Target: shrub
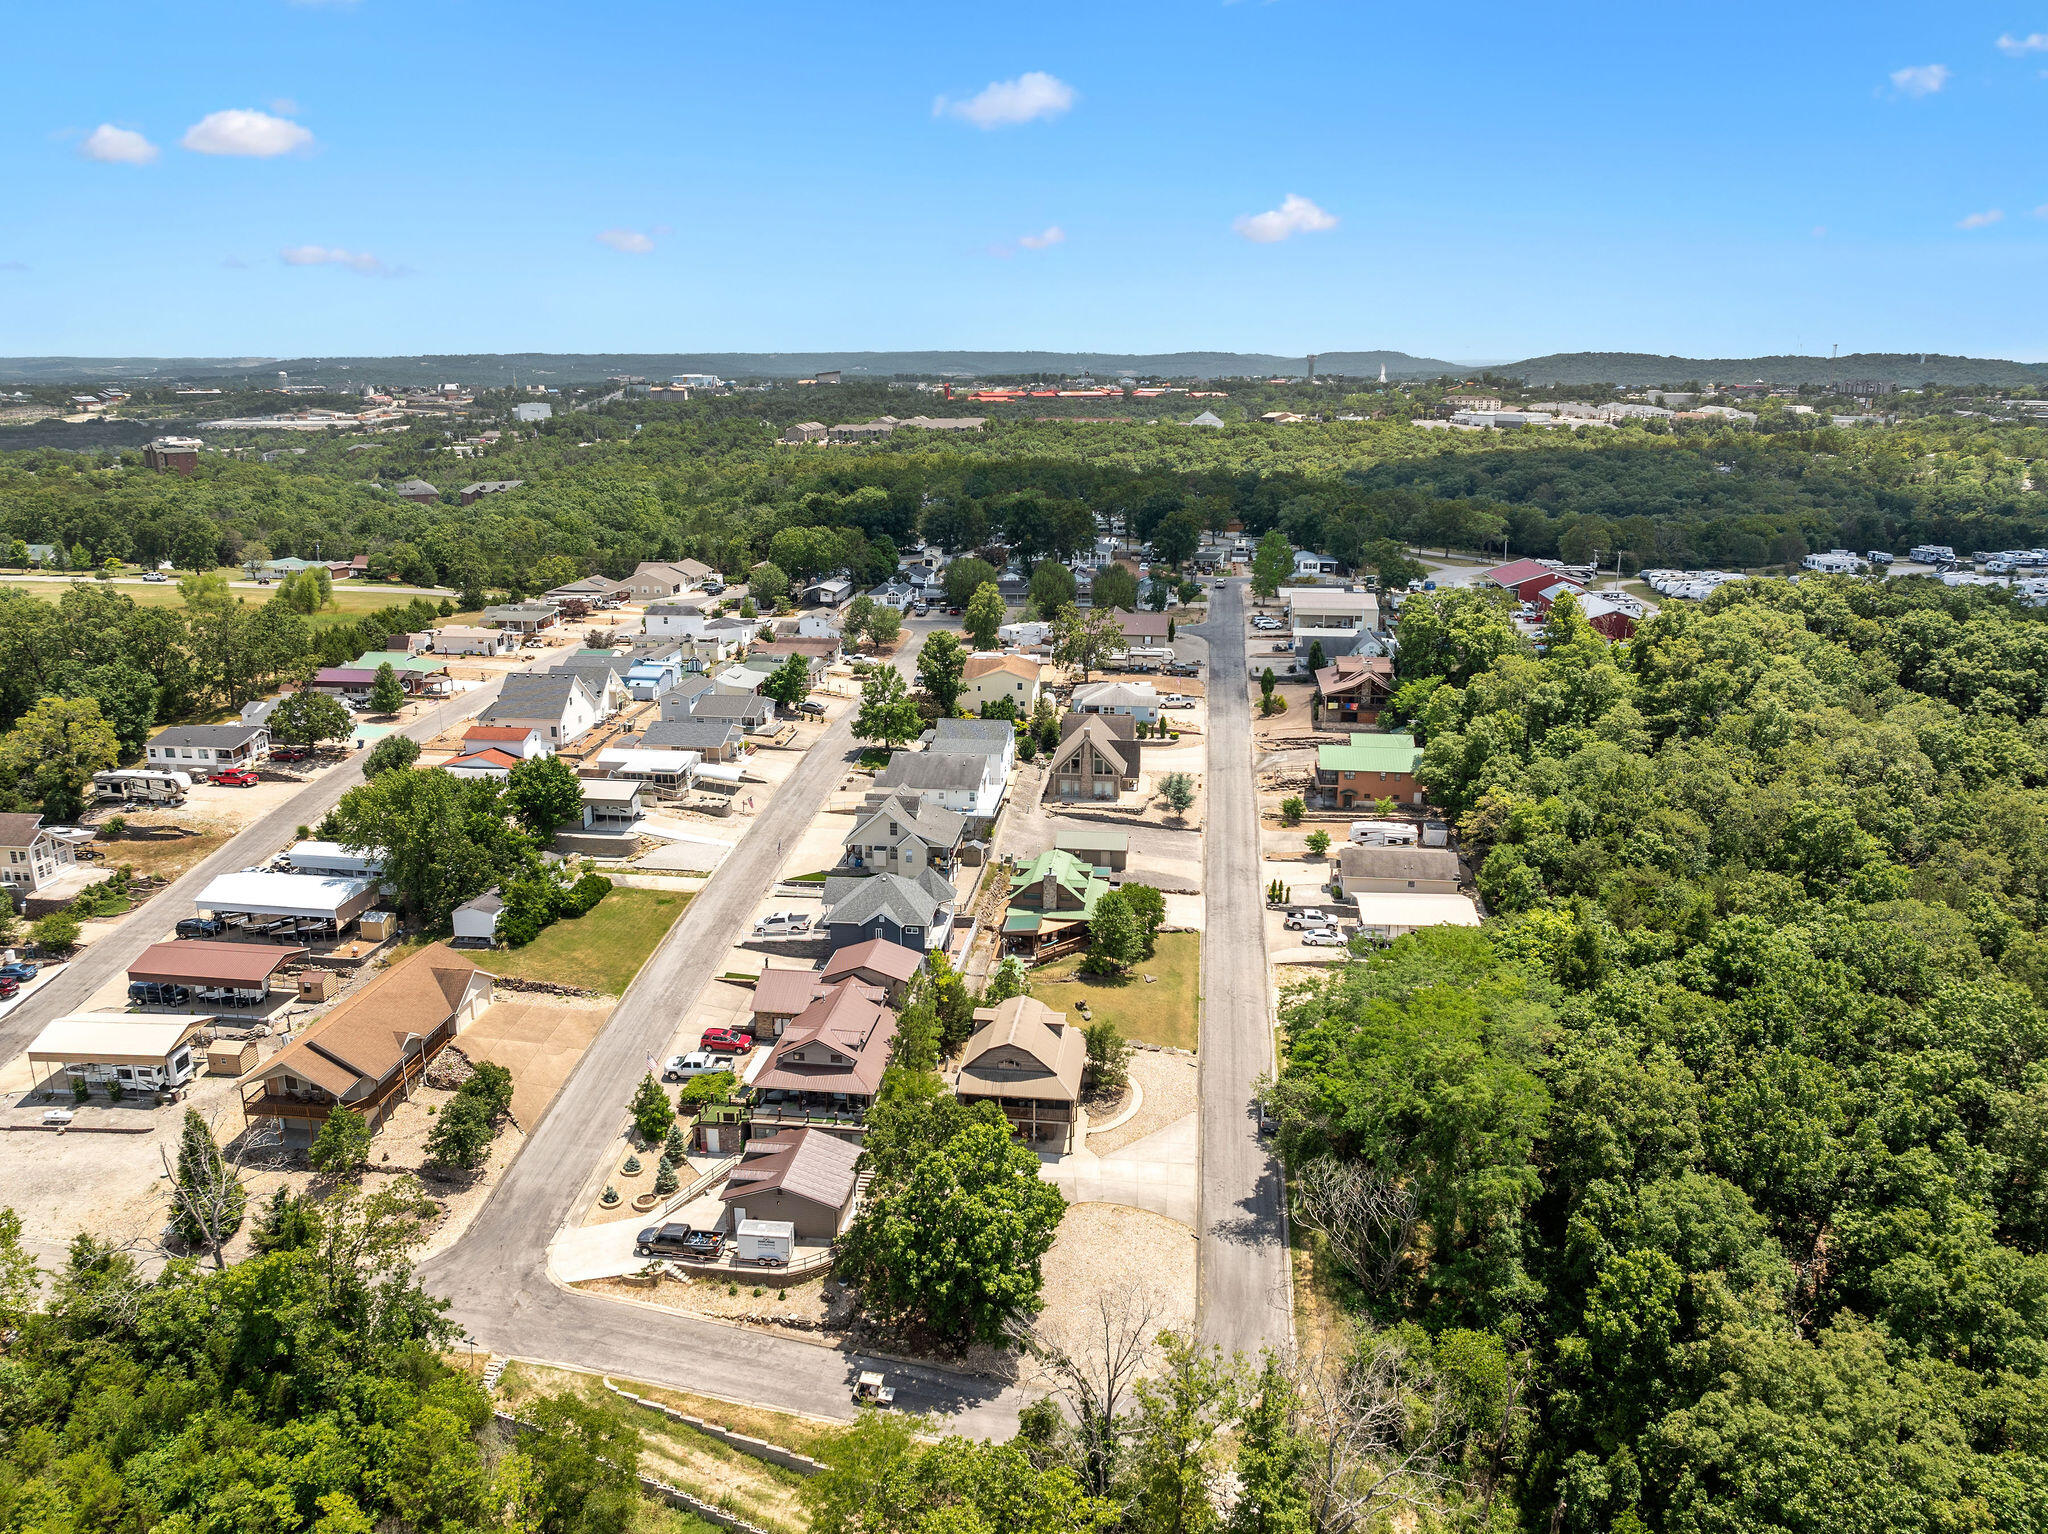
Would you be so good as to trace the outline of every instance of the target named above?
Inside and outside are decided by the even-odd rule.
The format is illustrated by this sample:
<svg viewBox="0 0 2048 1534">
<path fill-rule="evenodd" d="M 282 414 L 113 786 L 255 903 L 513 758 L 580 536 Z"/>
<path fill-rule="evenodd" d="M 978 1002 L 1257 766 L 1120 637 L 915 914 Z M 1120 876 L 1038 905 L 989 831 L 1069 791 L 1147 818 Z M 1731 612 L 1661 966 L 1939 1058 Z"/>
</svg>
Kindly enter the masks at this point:
<svg viewBox="0 0 2048 1534">
<path fill-rule="evenodd" d="M 596 906 L 614 888 L 613 881 L 606 876 L 595 872 L 585 872 L 567 891 L 567 915 L 574 917 L 583 916 Z"/>
<path fill-rule="evenodd" d="M 1105 1019 L 1089 1025 L 1084 1030 L 1087 1051 L 1084 1072 L 1084 1086 L 1091 1090 L 1122 1087 L 1128 1082 L 1128 1064 L 1133 1048 L 1114 1022 Z"/>
<path fill-rule="evenodd" d="M 368 1164 L 372 1130 L 363 1115 L 347 1108 L 335 1108 L 323 1123 L 309 1151 L 309 1161 L 315 1170 L 337 1178 L 349 1177 L 360 1173 Z"/>
<path fill-rule="evenodd" d="M 650 1072 L 644 1076 L 636 1089 L 631 1108 L 634 1125 L 644 1143 L 651 1146 L 662 1141 L 674 1117 L 674 1110 L 661 1082 Z"/>
<path fill-rule="evenodd" d="M 492 1123 L 480 1101 L 458 1095 L 436 1119 L 425 1146 L 431 1160 L 445 1167 L 466 1171 L 475 1169 L 486 1159 L 493 1137 Z"/>
<path fill-rule="evenodd" d="M 732 1071 L 715 1071 L 692 1076 L 685 1081 L 680 1092 L 679 1113 L 685 1107 L 696 1109 L 712 1103 L 726 1100 L 737 1086 L 737 1078 Z"/>
<path fill-rule="evenodd" d="M 75 1103 L 82 1105 L 90 1101 L 91 1094 L 90 1084 L 84 1076 L 73 1076 L 71 1080 L 71 1090 Z"/>
<path fill-rule="evenodd" d="M 77 918 L 65 911 L 56 911 L 39 918 L 30 929 L 31 938 L 38 947 L 46 951 L 60 953 L 67 952 L 77 945 L 81 928 Z"/>
<path fill-rule="evenodd" d="M 687 1147 L 680 1125 L 671 1123 L 664 1147 L 663 1159 L 674 1164 L 680 1164 L 686 1159 Z"/>
<path fill-rule="evenodd" d="M 1281 801 L 1280 812 L 1284 825 L 1291 827 L 1299 824 L 1305 812 L 1306 805 L 1300 796 L 1288 796 Z"/>
<path fill-rule="evenodd" d="M 658 1164 L 654 1187 L 654 1191 L 659 1195 L 666 1196 L 677 1192 L 679 1181 L 676 1164 L 664 1156 Z"/>
<path fill-rule="evenodd" d="M 1306 849 L 1311 856 L 1320 858 L 1327 853 L 1331 844 L 1331 837 L 1327 831 L 1319 829 L 1309 833 L 1305 840 Z"/>
</svg>

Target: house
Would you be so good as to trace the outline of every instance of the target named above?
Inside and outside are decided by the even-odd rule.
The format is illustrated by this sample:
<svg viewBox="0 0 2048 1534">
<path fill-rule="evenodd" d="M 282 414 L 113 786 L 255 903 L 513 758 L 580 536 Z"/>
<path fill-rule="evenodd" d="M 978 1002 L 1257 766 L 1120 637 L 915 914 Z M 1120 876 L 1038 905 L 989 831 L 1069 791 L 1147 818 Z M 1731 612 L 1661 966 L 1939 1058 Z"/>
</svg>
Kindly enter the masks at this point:
<svg viewBox="0 0 2048 1534">
<path fill-rule="evenodd" d="M 620 583 L 623 596 L 629 601 L 649 602 L 695 590 L 714 572 L 706 565 L 694 560 L 684 560 L 676 562 L 644 561 Z"/>
<path fill-rule="evenodd" d="M 505 905 L 496 887 L 481 895 L 455 907 L 451 917 L 454 942 L 491 946 L 496 940 L 496 929 Z"/>
<path fill-rule="evenodd" d="M 503 750 L 491 747 L 483 747 L 473 750 L 468 750 L 442 764 L 443 770 L 462 778 L 491 778 L 501 780 L 508 779 L 513 768 L 518 765 L 520 759 Z"/>
<path fill-rule="evenodd" d="M 1049 638 L 1052 625 L 1044 620 L 1025 620 L 1001 625 L 998 630 L 998 638 L 1007 646 L 1022 649 L 1029 649 L 1045 644 Z"/>
<path fill-rule="evenodd" d="M 317 670 L 308 685 L 311 690 L 332 696 L 346 698 L 366 698 L 375 686 L 376 672 L 353 667 L 328 667 Z"/>
<path fill-rule="evenodd" d="M 458 492 L 459 504 L 467 506 L 484 496 L 520 488 L 523 480 L 503 480 L 479 481 L 461 487 Z"/>
<path fill-rule="evenodd" d="M 997 774 L 1005 780 L 1015 763 L 1016 733 L 1009 721 L 947 718 L 938 720 L 920 739 L 927 753 L 942 755 L 975 755 L 995 758 Z"/>
<path fill-rule="evenodd" d="M 435 653 L 446 655 L 476 655 L 493 656 L 511 653 L 517 650 L 518 642 L 511 631 L 503 629 L 449 625 L 434 631 L 433 646 Z"/>
<path fill-rule="evenodd" d="M 1325 554 L 1306 550 L 1295 550 L 1293 557 L 1293 578 L 1297 580 L 1312 580 L 1339 574 L 1341 570 L 1340 562 Z"/>
<path fill-rule="evenodd" d="M 702 764 L 702 757 L 694 751 L 655 750 L 613 746 L 597 752 L 594 765 L 612 779 L 633 781 L 645 785 L 650 792 L 645 797 L 678 797 L 689 791 Z"/>
<path fill-rule="evenodd" d="M 1632 638 L 1639 623 L 1658 614 L 1659 608 L 1627 593 L 1587 592 L 1577 598 L 1581 611 L 1592 628 L 1611 641 L 1618 642 Z"/>
<path fill-rule="evenodd" d="M 843 841 L 845 863 L 857 870 L 878 870 L 914 876 L 929 868 L 948 869 L 957 856 L 966 823 L 964 816 L 911 793 L 893 795 L 856 815 L 854 826 Z"/>
<path fill-rule="evenodd" d="M 1070 1148 L 1077 1123 L 1083 1070 L 1086 1062 L 1086 1042 L 1080 1030 L 1068 1026 L 1066 1017 L 1031 996 L 1016 996 L 972 1014 L 978 1026 L 966 1044 L 955 1092 L 963 1103 L 994 1102 L 1012 1128 L 1026 1143 L 1063 1153 Z"/>
<path fill-rule="evenodd" d="M 828 429 L 824 423 L 812 421 L 793 424 L 784 430 L 780 438 L 781 442 L 790 444 L 821 443 L 827 439 Z"/>
<path fill-rule="evenodd" d="M 394 493 L 402 498 L 422 504 L 437 504 L 440 499 L 440 492 L 431 484 L 417 477 L 412 477 L 394 487 Z"/>
<path fill-rule="evenodd" d="M 602 719 L 604 712 L 582 674 L 572 671 L 553 671 L 538 673 L 515 673 L 506 677 L 498 697 L 478 717 L 483 725 L 531 729 L 552 749 L 559 749 L 580 737 Z"/>
<path fill-rule="evenodd" d="M 1006 951 L 1030 954 L 1086 937 L 1088 924 L 1102 895 L 1109 892 L 1111 885 L 1072 852 L 1051 848 L 1010 875 L 1003 939 Z"/>
<path fill-rule="evenodd" d="M 1319 745 L 1315 780 L 1326 802 L 1336 808 L 1350 808 L 1387 797 L 1403 804 L 1423 804 L 1425 792 L 1415 777 L 1423 754 L 1410 734 L 1353 733 L 1348 745 Z"/>
<path fill-rule="evenodd" d="M 1075 687 L 1070 700 L 1071 711 L 1082 714 L 1121 715 L 1146 724 L 1156 723 L 1160 715 L 1157 690 L 1150 683 L 1102 682 Z"/>
<path fill-rule="evenodd" d="M 453 688 L 445 660 L 429 655 L 417 655 L 402 650 L 388 649 L 366 652 L 351 663 L 351 669 L 375 673 L 384 665 L 389 664 L 407 695 L 441 695 Z"/>
<path fill-rule="evenodd" d="M 979 709 L 1007 700 L 1014 704 L 1017 717 L 1024 718 L 1030 715 L 1041 693 L 1043 665 L 1038 661 L 1021 655 L 1005 654 L 972 654 L 964 663 L 961 699 Z"/>
<path fill-rule="evenodd" d="M 842 577 L 834 577 L 814 582 L 803 589 L 800 599 L 801 605 L 813 608 L 836 609 L 843 607 L 850 601 L 854 593 L 853 581 Z"/>
<path fill-rule="evenodd" d="M 877 790 L 906 790 L 935 800 L 944 807 L 964 815 L 983 817 L 994 815 L 1001 802 L 1006 780 L 998 757 L 987 755 L 897 751 L 873 781 Z"/>
<path fill-rule="evenodd" d="M 147 760 L 153 765 L 189 770 L 195 764 L 207 772 L 236 767 L 253 767 L 269 750 L 269 735 L 265 725 L 233 724 L 168 727 L 151 738 L 147 745 Z"/>
<path fill-rule="evenodd" d="M 366 1117 L 373 1131 L 419 1082 L 431 1061 L 492 1003 L 493 976 L 443 944 L 433 944 L 384 971 L 313 1023 L 238 1083 L 246 1122 L 268 1118 L 280 1124 L 287 1146 L 308 1147 L 333 1109 L 344 1106 Z"/>
<path fill-rule="evenodd" d="M 1390 845 L 1364 845 L 1347 843 L 1338 850 L 1339 884 L 1346 895 L 1362 892 L 1391 893 L 1458 894 L 1460 883 L 1460 866 L 1457 854 L 1446 848 Z"/>
<path fill-rule="evenodd" d="M 1312 646 L 1320 646 L 1324 656 L 1349 655 L 1361 649 L 1377 649 L 1377 643 L 1370 638 L 1379 624 L 1378 602 L 1371 592 L 1322 587 L 1294 587 L 1284 592 L 1296 655 L 1309 658 Z"/>
<path fill-rule="evenodd" d="M 1051 755 L 1046 772 L 1044 797 L 1070 801 L 1114 801 L 1121 792 L 1135 790 L 1139 784 L 1141 747 L 1136 737 L 1136 721 L 1126 715 L 1068 715 L 1063 722 L 1061 739 Z"/>
<path fill-rule="evenodd" d="M 876 605 L 889 607 L 899 612 L 906 612 L 918 601 L 923 599 L 923 590 L 904 581 L 890 581 L 875 586 L 867 594 Z"/>
<path fill-rule="evenodd" d="M 751 1132 L 764 1137 L 823 1116 L 836 1128 L 858 1134 L 885 1071 L 896 1030 L 895 1018 L 868 987 L 846 982 L 833 987 L 791 1019 L 749 1084 L 754 1094 Z"/>
<path fill-rule="evenodd" d="M 823 887 L 824 913 L 821 922 L 833 952 L 879 937 L 922 953 L 942 948 L 951 927 L 956 895 L 947 879 L 929 868 L 913 876 L 884 872 L 862 877 L 828 877 Z"/>
<path fill-rule="evenodd" d="M 690 702 L 689 718 L 701 721 L 719 721 L 736 724 L 749 733 L 770 731 L 777 717 L 777 707 L 773 700 L 756 694 L 726 693 L 708 690 L 697 694 Z"/>
<path fill-rule="evenodd" d="M 1127 649 L 1146 648 L 1157 648 L 1167 643 L 1174 622 L 1167 614 L 1159 612 L 1130 612 L 1115 608 Z"/>
<path fill-rule="evenodd" d="M 797 1239 L 828 1241 L 837 1237 L 850 1221 L 854 1206 L 860 1148 L 851 1141 L 821 1129 L 799 1127 L 746 1141 L 741 1161 L 729 1175 L 719 1197 L 730 1207 L 735 1230 L 743 1220 L 786 1222 Z"/>
<path fill-rule="evenodd" d="M 788 1023 L 834 987 L 815 968 L 794 969 L 768 965 L 758 976 L 750 1001 L 750 1031 L 756 1040 L 779 1038 L 786 1030 Z M 882 995 L 878 989 L 875 999 L 880 1000 Z"/>
<path fill-rule="evenodd" d="M 832 616 L 825 611 L 811 611 L 776 620 L 773 630 L 776 638 L 831 639 L 843 646 L 843 636 Z"/>
<path fill-rule="evenodd" d="M 841 658 L 842 640 L 836 634 L 829 637 L 782 637 L 752 645 L 749 651 L 749 659 L 768 659 L 780 662 L 792 655 L 801 655 L 809 662 L 812 675 L 816 677 Z"/>
<path fill-rule="evenodd" d="M 596 701 L 601 714 L 609 716 L 625 706 L 632 698 L 628 677 L 635 663 L 631 657 L 607 650 L 574 652 L 551 668 L 553 674 L 579 676 Z"/>
<path fill-rule="evenodd" d="M 518 759 L 524 759 L 554 753 L 552 748 L 532 726 L 474 724 L 465 731 L 461 746 L 465 753 L 492 748 Z"/>
<path fill-rule="evenodd" d="M 24 896 L 33 893 L 71 869 L 76 862 L 72 842 L 55 834 L 52 828 L 44 826 L 42 815 L 31 813 L 0 813 L 0 878 L 10 890 Z"/>
<path fill-rule="evenodd" d="M 712 673 L 712 696 L 749 696 L 758 695 L 762 686 L 772 673 L 772 669 L 763 669 L 743 661 L 728 665 Z"/>
<path fill-rule="evenodd" d="M 1205 409 L 1185 424 L 1194 427 L 1221 429 L 1227 424 L 1209 409 Z"/>
<path fill-rule="evenodd" d="M 498 604 L 485 607 L 483 615 L 486 623 L 509 632 L 522 635 L 532 634 L 556 626 L 560 617 L 560 608 L 555 602 L 540 602 Z"/>
<path fill-rule="evenodd" d="M 721 763 L 734 761 L 746 755 L 744 733 L 740 725 L 732 721 L 711 719 L 698 720 L 686 718 L 681 720 L 656 722 L 638 735 L 630 738 L 630 744 L 643 749 L 688 751 L 697 753 L 703 761 Z"/>
<path fill-rule="evenodd" d="M 582 812 L 581 823 L 584 832 L 622 836 L 633 834 L 642 818 L 642 783 L 631 779 L 581 779 Z"/>
<path fill-rule="evenodd" d="M 1313 673 L 1324 719 L 1338 723 L 1374 726 L 1394 687 L 1394 663 L 1390 657 L 1344 654 Z"/>
<path fill-rule="evenodd" d="M 1054 849 L 1069 852 L 1100 872 L 1121 872 L 1127 865 L 1129 846 L 1129 832 L 1120 830 L 1055 830 Z"/>
<path fill-rule="evenodd" d="M 838 950 L 825 963 L 819 973 L 825 983 L 832 984 L 851 979 L 876 987 L 882 991 L 891 1006 L 900 1004 L 909 984 L 923 963 L 923 955 L 917 951 L 883 939 L 873 939 Z"/>
<path fill-rule="evenodd" d="M 1482 579 L 1497 588 L 1512 593 L 1517 601 L 1533 602 L 1542 591 L 1557 584 L 1564 578 L 1575 589 L 1584 590 L 1584 583 L 1564 577 L 1555 562 L 1523 558 L 1486 571 Z"/>
</svg>

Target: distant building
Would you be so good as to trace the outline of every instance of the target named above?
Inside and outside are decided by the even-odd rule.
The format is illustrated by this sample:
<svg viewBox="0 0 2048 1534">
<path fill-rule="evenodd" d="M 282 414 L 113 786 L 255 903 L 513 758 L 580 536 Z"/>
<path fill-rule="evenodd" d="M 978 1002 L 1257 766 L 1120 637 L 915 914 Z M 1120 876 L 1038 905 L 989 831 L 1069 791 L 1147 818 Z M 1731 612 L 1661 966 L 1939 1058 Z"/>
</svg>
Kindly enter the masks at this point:
<svg viewBox="0 0 2048 1534">
<path fill-rule="evenodd" d="M 540 422 L 550 420 L 553 414 L 553 404 L 542 402 L 530 402 L 515 405 L 513 413 L 515 420 L 527 423 Z"/>
<path fill-rule="evenodd" d="M 1190 426 L 1222 429 L 1227 424 L 1210 410 L 1206 409 L 1186 423 Z"/>
<path fill-rule="evenodd" d="M 144 467 L 152 471 L 190 477 L 196 472 L 197 458 L 203 445 L 200 439 L 170 436 L 162 436 L 153 440 L 143 450 Z"/>
<path fill-rule="evenodd" d="M 440 492 L 431 484 L 414 476 L 394 488 L 394 493 L 402 498 L 422 504 L 435 504 L 439 502 Z"/>
<path fill-rule="evenodd" d="M 520 480 L 493 480 L 475 482 L 462 487 L 458 493 L 460 504 L 467 506 L 483 496 L 519 488 L 524 482 Z"/>
</svg>

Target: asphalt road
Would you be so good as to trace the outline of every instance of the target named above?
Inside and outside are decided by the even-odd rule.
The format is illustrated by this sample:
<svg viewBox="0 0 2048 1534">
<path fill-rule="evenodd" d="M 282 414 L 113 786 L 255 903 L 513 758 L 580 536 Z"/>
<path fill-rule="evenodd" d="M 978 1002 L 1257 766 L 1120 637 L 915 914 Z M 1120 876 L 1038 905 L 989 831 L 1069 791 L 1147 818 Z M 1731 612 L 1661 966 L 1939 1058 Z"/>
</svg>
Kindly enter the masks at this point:
<svg viewBox="0 0 2048 1534">
<path fill-rule="evenodd" d="M 557 1286 L 546 1272 L 546 1249 L 559 1227 L 590 1197 L 604 1172 L 603 1159 L 626 1119 L 631 1092 L 652 1059 L 663 1058 L 679 1023 L 689 1018 L 778 872 L 784 852 L 845 777 L 853 747 L 850 712 L 823 732 L 641 970 L 460 1241 L 421 1266 L 422 1283 L 451 1301 L 451 1315 L 480 1346 L 499 1354 L 572 1365 L 743 1403 L 830 1417 L 851 1417 L 851 1385 L 862 1364 L 849 1352 Z M 1008 1436 L 1027 1397 L 986 1380 L 886 1364 L 902 1409 L 946 1413 L 952 1430 L 983 1436 Z M 909 672 L 928 623 L 917 625 L 896 661 Z"/>
<path fill-rule="evenodd" d="M 240 831 L 217 851 L 135 909 L 118 926 L 86 947 L 78 957 L 0 1020 L 0 1062 L 19 1054 L 50 1020 L 83 1008 L 90 997 L 110 980 L 122 975 L 150 944 L 163 939 L 177 921 L 195 914 L 194 899 L 214 877 L 268 860 L 294 838 L 297 826 L 316 824 L 349 788 L 361 782 L 364 752 L 313 777 L 304 789 Z M 496 698 L 501 682 L 493 681 L 438 704 L 402 730 L 423 743 L 459 720 L 479 712 Z M 558 652 L 544 651 L 530 664 L 553 661 Z"/>
<path fill-rule="evenodd" d="M 1257 1136 L 1252 1091 L 1254 1080 L 1273 1066 L 1270 989 L 1264 944 L 1264 902 L 1259 883 L 1260 839 L 1248 696 L 1243 583 L 1232 580 L 1213 587 L 1209 621 L 1199 629 L 1208 643 L 1209 712 L 1204 851 L 1205 936 L 1201 965 L 1202 1013 L 1199 1050 L 1200 1138 L 1198 1318 L 1202 1340 L 1230 1352 L 1285 1349 L 1292 1335 L 1282 1187 L 1278 1163 Z"/>
</svg>

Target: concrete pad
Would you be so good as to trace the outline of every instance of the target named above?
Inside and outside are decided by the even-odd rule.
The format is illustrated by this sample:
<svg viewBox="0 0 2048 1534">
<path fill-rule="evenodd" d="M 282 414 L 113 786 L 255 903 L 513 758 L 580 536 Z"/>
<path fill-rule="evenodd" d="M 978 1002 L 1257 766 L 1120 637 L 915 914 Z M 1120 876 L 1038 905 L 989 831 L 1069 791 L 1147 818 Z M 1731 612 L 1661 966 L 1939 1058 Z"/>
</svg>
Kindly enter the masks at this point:
<svg viewBox="0 0 2048 1534">
<path fill-rule="evenodd" d="M 697 838 L 675 840 L 635 861 L 630 867 L 651 871 L 708 872 L 715 870 L 731 850 L 730 845 Z"/>
<path fill-rule="evenodd" d="M 1082 1150 L 1041 1166 L 1041 1177 L 1057 1185 L 1070 1202 L 1108 1202 L 1149 1210 L 1193 1228 L 1197 1218 L 1199 1118 L 1192 1113 L 1104 1158 Z"/>
<path fill-rule="evenodd" d="M 456 1045 L 473 1060 L 489 1060 L 511 1071 L 514 1087 L 512 1114 L 523 1129 L 533 1128 L 610 1014 L 610 1005 L 580 1007 L 562 1002 L 499 1001 L 460 1034 Z"/>
<path fill-rule="evenodd" d="M 1164 893 L 1163 898 L 1165 905 L 1165 922 L 1168 926 L 1188 928 L 1197 931 L 1203 931 L 1205 924 L 1206 902 L 1202 896 L 1173 893 Z"/>
</svg>

